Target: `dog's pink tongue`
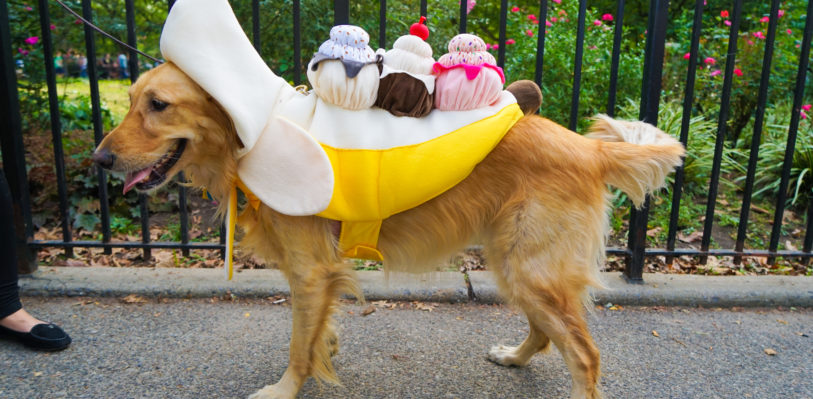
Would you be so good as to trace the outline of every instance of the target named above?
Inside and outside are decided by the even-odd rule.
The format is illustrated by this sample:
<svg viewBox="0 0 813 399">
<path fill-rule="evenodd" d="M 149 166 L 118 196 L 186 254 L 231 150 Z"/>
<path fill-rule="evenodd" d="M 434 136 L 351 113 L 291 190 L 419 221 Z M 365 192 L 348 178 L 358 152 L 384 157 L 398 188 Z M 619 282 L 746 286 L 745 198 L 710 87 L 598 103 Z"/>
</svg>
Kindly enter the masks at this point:
<svg viewBox="0 0 813 399">
<path fill-rule="evenodd" d="M 125 184 L 123 190 L 123 194 L 125 194 L 130 190 L 138 183 L 146 179 L 149 175 L 152 169 L 151 166 L 150 168 L 146 168 L 137 172 L 132 172 L 128 173 L 125 180 Z"/>
</svg>

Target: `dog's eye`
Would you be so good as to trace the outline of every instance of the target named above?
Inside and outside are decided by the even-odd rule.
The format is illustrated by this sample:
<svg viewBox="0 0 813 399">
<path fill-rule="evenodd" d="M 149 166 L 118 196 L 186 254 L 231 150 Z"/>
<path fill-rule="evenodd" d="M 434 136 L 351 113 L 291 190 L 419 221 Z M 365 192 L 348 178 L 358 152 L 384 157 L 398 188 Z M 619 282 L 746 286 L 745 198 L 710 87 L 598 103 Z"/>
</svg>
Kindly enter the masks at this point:
<svg viewBox="0 0 813 399">
<path fill-rule="evenodd" d="M 163 111 L 169 104 L 165 102 L 159 100 L 155 98 L 154 97 L 151 101 L 151 105 L 154 110 L 159 111 Z"/>
</svg>

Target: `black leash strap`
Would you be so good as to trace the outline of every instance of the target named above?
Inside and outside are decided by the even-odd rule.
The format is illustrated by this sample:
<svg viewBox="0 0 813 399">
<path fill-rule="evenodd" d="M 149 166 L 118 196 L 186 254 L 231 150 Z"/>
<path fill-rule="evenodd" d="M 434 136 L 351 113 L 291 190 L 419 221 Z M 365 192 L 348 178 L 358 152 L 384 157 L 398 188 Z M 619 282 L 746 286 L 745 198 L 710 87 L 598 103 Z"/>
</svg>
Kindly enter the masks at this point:
<svg viewBox="0 0 813 399">
<path fill-rule="evenodd" d="M 164 61 L 151 56 L 135 48 L 111 35 L 101 29 L 97 26 L 87 20 L 73 10 L 67 5 L 60 0 L 54 0 L 60 5 L 68 12 L 81 21 L 85 24 L 89 26 L 101 34 L 109 38 L 118 44 L 131 50 L 155 62 L 163 63 Z"/>
</svg>

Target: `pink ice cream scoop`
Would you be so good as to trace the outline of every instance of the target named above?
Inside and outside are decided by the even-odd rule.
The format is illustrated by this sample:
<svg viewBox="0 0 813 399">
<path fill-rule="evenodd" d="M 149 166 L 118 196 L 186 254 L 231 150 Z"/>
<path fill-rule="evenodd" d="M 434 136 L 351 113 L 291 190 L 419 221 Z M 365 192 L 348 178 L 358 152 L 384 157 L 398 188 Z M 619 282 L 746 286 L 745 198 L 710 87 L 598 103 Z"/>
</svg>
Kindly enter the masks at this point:
<svg viewBox="0 0 813 399">
<path fill-rule="evenodd" d="M 443 55 L 433 67 L 433 71 L 436 75 L 435 94 L 435 108 L 442 110 L 467 110 L 479 108 L 491 105 L 498 101 L 505 81 L 502 69 L 496 65 L 496 59 L 489 53 L 483 40 L 473 34 L 459 34 L 450 41 L 448 47 L 448 53 Z"/>
</svg>

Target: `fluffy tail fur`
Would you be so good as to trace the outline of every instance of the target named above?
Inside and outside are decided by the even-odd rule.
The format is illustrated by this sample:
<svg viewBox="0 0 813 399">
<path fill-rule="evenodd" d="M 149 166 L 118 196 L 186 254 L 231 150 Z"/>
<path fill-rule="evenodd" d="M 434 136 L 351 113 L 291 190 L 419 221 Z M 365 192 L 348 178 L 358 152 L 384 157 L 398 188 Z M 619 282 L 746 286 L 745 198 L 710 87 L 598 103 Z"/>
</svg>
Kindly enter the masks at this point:
<svg viewBox="0 0 813 399">
<path fill-rule="evenodd" d="M 667 175 L 676 167 L 681 165 L 685 150 L 681 143 L 669 135 L 652 125 L 642 122 L 619 121 L 604 115 L 598 115 L 587 137 L 603 141 L 602 150 L 606 156 L 607 168 L 605 182 L 619 188 L 627 194 L 637 208 L 641 206 L 647 194 L 663 186 Z"/>
</svg>

